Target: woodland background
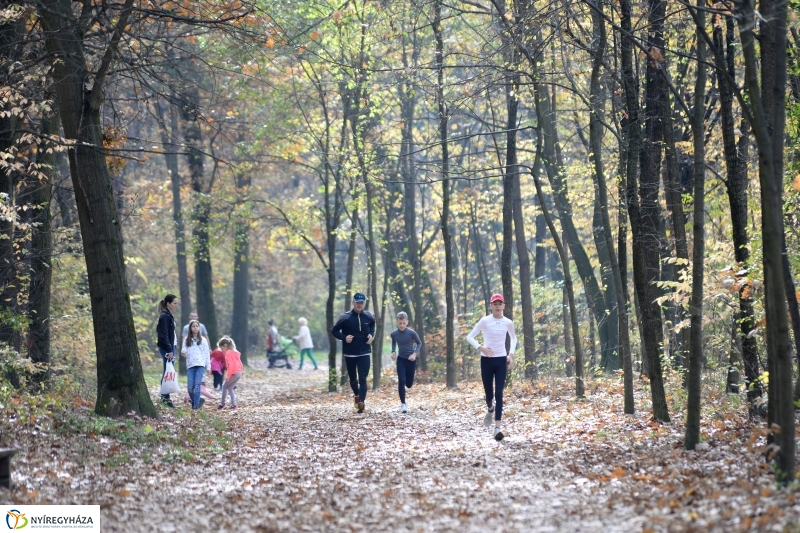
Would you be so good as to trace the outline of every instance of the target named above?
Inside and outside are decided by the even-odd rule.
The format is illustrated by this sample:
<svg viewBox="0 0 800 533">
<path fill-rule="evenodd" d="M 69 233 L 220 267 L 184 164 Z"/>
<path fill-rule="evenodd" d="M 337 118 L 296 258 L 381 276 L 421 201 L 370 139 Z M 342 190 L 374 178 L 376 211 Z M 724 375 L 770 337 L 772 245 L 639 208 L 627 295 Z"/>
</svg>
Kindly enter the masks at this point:
<svg viewBox="0 0 800 533">
<path fill-rule="evenodd" d="M 406 310 L 425 344 L 420 364 L 423 379 L 452 386 L 477 377 L 477 363 L 463 339 L 496 291 L 504 294 L 521 340 L 515 381 L 571 376 L 579 398 L 597 374 L 624 381 L 625 413 L 632 413 L 634 379 L 648 388 L 653 419 L 670 421 L 664 382 L 686 386 L 687 449 L 699 442 L 700 384 L 744 396 L 743 409 L 765 426 L 778 481 L 794 478 L 796 348 L 800 323 L 792 274 L 800 267 L 797 209 L 800 175 L 795 149 L 800 98 L 796 4 L 735 2 L 627 1 L 492 1 L 197 2 L 45 0 L 3 4 L 0 41 L 3 110 L 0 114 L 0 281 L 5 403 L 68 379 L 94 394 L 97 415 L 156 414 L 142 376 L 161 370 L 155 343 L 156 302 L 169 292 L 181 297 L 181 325 L 197 310 L 213 341 L 229 333 L 249 361 L 264 356 L 266 321 L 273 317 L 284 335 L 295 334 L 297 316 L 307 317 L 318 350 L 328 350 L 329 392 L 340 386 L 336 345 L 327 333 L 356 290 L 367 294 L 385 343 L 395 311 Z M 373 358 L 373 386 L 390 372 L 379 342 Z"/>
</svg>

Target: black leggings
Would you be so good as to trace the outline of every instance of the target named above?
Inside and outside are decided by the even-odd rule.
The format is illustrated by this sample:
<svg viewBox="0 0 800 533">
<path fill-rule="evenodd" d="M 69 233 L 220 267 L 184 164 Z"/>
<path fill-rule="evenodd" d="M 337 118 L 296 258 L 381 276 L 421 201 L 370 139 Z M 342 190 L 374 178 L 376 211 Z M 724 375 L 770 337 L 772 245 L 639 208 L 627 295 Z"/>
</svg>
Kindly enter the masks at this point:
<svg viewBox="0 0 800 533">
<path fill-rule="evenodd" d="M 212 371 L 213 377 L 213 385 L 215 389 L 222 386 L 224 382 L 223 373 L 219 371 Z"/>
<path fill-rule="evenodd" d="M 349 382 L 354 395 L 358 395 L 361 402 L 365 401 L 367 393 L 367 376 L 369 372 L 371 361 L 371 355 L 364 355 L 353 357 L 344 357 L 349 378 Z"/>
<path fill-rule="evenodd" d="M 485 391 L 487 407 L 491 409 L 493 397 L 495 401 L 495 420 L 500 421 L 502 417 L 503 401 L 503 394 L 507 373 L 507 357 L 481 357 L 481 376 Z M 493 384 L 495 390 L 493 391 Z"/>
<path fill-rule="evenodd" d="M 415 375 L 416 360 L 411 362 L 408 358 L 397 357 L 396 364 L 397 362 L 398 390 L 401 403 L 405 403 L 405 388 L 412 388 Z"/>
</svg>

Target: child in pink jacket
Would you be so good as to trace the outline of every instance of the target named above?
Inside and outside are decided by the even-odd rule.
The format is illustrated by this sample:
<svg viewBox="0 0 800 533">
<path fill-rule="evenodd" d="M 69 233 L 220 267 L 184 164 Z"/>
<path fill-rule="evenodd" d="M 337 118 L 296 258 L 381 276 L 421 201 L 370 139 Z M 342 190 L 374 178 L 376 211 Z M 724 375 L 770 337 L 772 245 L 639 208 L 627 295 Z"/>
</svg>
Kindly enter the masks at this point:
<svg viewBox="0 0 800 533">
<path fill-rule="evenodd" d="M 226 397 L 230 393 L 231 403 L 230 409 L 236 409 L 237 407 L 235 388 L 243 373 L 243 365 L 241 361 L 241 355 L 236 349 L 234 341 L 229 337 L 223 337 L 218 343 L 219 348 L 223 353 L 225 357 L 225 362 L 226 380 L 223 385 L 222 390 L 222 396 L 218 409 L 224 409 Z"/>
</svg>

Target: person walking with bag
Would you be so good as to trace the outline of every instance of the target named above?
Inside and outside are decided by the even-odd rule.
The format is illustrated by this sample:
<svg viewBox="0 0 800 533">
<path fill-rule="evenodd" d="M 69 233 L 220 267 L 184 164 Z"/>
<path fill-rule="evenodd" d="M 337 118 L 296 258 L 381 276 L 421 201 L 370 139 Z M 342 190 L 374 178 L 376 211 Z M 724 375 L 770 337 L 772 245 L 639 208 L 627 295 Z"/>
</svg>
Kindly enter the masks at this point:
<svg viewBox="0 0 800 533">
<path fill-rule="evenodd" d="M 157 343 L 163 362 L 162 381 L 168 362 L 173 362 L 177 350 L 176 341 L 176 327 L 174 317 L 172 313 L 178 309 L 178 297 L 172 294 L 167 294 L 159 303 L 159 317 L 156 330 L 157 334 Z M 161 401 L 164 405 L 171 408 L 175 407 L 168 394 L 161 394 Z"/>
<path fill-rule="evenodd" d="M 421 348 L 422 343 L 417 333 L 412 329 L 408 327 L 408 314 L 400 311 L 397 315 L 397 329 L 393 331 L 390 335 L 392 342 L 392 360 L 396 360 L 396 367 L 398 379 L 398 388 L 401 404 L 400 412 L 406 413 L 408 409 L 406 403 L 406 388 L 412 388 L 415 375 L 416 358 Z"/>
<path fill-rule="evenodd" d="M 208 342 L 202 334 L 199 321 L 192 319 L 189 323 L 188 334 L 183 344 L 181 352 L 182 356 L 186 358 L 188 389 L 189 394 L 192 401 L 192 409 L 199 409 L 206 402 L 201 396 L 201 388 L 202 380 L 206 372 L 210 371 L 210 351 Z"/>
<path fill-rule="evenodd" d="M 353 308 L 349 311 L 341 315 L 332 329 L 333 336 L 343 341 L 342 350 L 346 365 L 350 386 L 354 393 L 354 406 L 360 414 L 364 412 L 367 392 L 367 376 L 369 372 L 371 361 L 371 346 L 375 329 L 375 320 L 373 315 L 364 309 L 367 297 L 362 293 L 355 293 L 352 300 Z"/>
<path fill-rule="evenodd" d="M 501 424 L 503 405 L 503 392 L 508 371 L 513 367 L 513 357 L 517 342 L 513 321 L 504 316 L 503 312 L 505 307 L 504 298 L 501 294 L 493 294 L 490 300 L 490 307 L 492 314 L 482 318 L 466 338 L 467 342 L 479 351 L 481 355 L 481 376 L 485 391 L 485 398 L 488 410 L 483 421 L 486 427 L 490 426 L 493 417 L 495 421 L 494 437 L 498 442 L 504 438 L 501 428 Z M 507 334 L 510 338 L 510 345 L 507 353 L 505 346 Z M 483 332 L 483 344 L 479 344 L 476 337 Z"/>
<path fill-rule="evenodd" d="M 319 369 L 317 363 L 312 354 L 313 345 L 313 341 L 308 327 L 306 318 L 301 317 L 297 320 L 300 326 L 298 335 L 293 338 L 300 348 L 300 357 L 299 370 L 302 370 L 305 355 L 307 355 L 309 359 L 313 364 L 315 370 Z"/>
</svg>

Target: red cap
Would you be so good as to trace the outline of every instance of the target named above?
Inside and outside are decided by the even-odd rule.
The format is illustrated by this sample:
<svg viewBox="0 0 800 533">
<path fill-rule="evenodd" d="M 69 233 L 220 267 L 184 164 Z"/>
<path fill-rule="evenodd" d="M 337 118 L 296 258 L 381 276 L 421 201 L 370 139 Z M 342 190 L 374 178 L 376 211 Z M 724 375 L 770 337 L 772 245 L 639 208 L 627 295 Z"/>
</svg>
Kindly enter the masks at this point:
<svg viewBox="0 0 800 533">
<path fill-rule="evenodd" d="M 504 303 L 504 298 L 502 294 L 496 293 L 497 294 L 493 294 L 490 299 L 490 303 L 494 303 L 495 301 L 499 301 Z"/>
</svg>

